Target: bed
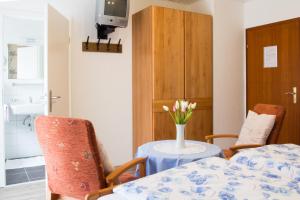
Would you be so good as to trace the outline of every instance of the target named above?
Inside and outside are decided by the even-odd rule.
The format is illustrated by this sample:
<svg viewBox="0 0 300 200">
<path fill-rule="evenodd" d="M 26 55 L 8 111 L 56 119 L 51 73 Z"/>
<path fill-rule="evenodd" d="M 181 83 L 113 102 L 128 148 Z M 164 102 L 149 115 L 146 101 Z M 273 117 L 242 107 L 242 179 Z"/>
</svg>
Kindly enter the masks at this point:
<svg viewBox="0 0 300 200">
<path fill-rule="evenodd" d="M 232 157 L 230 161 L 215 157 L 206 159 L 191 163 L 131 182 L 116 187 L 113 191 L 115 193 L 100 198 L 100 200 L 193 200 L 208 199 L 212 200 L 217 199 L 228 200 L 243 199 L 241 200 L 278 199 L 284 199 L 295 200 L 300 199 L 300 146 L 289 144 L 283 145 L 273 145 L 265 146 L 260 148 L 245 150 Z"/>
</svg>

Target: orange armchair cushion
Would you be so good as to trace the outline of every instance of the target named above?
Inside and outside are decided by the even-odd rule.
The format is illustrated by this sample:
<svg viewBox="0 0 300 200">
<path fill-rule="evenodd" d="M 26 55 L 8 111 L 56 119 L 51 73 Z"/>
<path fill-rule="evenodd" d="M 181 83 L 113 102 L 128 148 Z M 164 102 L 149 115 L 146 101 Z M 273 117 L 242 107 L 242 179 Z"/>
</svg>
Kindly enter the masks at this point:
<svg viewBox="0 0 300 200">
<path fill-rule="evenodd" d="M 49 189 L 52 193 L 84 200 L 85 195 L 93 191 L 105 188 L 106 186 L 102 164 L 98 152 L 94 129 L 90 121 L 77 119 L 56 117 L 51 117 L 41 116 L 36 119 L 36 130 L 45 158 Z"/>
</svg>

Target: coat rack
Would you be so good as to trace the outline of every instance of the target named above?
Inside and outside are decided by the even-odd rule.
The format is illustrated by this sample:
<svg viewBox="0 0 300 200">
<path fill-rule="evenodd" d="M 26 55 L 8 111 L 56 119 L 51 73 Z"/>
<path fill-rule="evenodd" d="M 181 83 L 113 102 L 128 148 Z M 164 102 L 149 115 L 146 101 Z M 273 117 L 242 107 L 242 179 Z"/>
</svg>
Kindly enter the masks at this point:
<svg viewBox="0 0 300 200">
<path fill-rule="evenodd" d="M 122 53 L 122 47 L 121 40 L 120 38 L 117 44 L 113 44 L 111 43 L 111 39 L 110 37 L 107 43 L 101 43 L 99 38 L 97 43 L 89 42 L 90 36 L 88 36 L 87 39 L 87 41 L 82 43 L 82 51 L 87 52 L 97 52 L 114 53 Z"/>
</svg>

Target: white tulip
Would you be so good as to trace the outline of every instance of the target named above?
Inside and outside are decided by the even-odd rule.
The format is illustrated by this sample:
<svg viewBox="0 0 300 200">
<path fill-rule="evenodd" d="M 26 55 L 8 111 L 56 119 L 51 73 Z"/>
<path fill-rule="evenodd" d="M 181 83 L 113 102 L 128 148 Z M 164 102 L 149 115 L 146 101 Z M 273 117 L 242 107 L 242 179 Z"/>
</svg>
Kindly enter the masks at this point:
<svg viewBox="0 0 300 200">
<path fill-rule="evenodd" d="M 178 110 L 179 108 L 179 102 L 177 100 L 175 103 L 175 109 Z"/>
<path fill-rule="evenodd" d="M 189 103 L 188 101 L 185 101 L 185 106 L 188 107 Z"/>
<path fill-rule="evenodd" d="M 186 101 L 181 101 L 181 108 L 186 109 L 188 106 L 188 102 Z"/>
<path fill-rule="evenodd" d="M 180 107 L 183 108 L 184 106 L 184 101 L 180 101 Z"/>
<path fill-rule="evenodd" d="M 167 112 L 169 111 L 169 107 L 165 106 L 163 106 L 163 110 Z"/>
<path fill-rule="evenodd" d="M 181 112 L 186 112 L 186 110 L 188 107 L 188 102 L 186 101 L 181 101 Z"/>
<path fill-rule="evenodd" d="M 196 109 L 197 103 L 193 103 L 191 106 L 192 109 Z"/>
</svg>

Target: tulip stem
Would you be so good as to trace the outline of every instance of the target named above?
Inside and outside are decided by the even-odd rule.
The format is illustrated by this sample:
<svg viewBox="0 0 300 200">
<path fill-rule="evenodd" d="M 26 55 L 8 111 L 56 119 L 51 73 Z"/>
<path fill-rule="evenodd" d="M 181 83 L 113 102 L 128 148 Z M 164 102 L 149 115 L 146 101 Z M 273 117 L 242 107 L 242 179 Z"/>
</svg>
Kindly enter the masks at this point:
<svg viewBox="0 0 300 200">
<path fill-rule="evenodd" d="M 172 118 L 176 125 L 176 121 L 170 110 L 169 109 L 169 114 L 170 114 Z"/>
</svg>

